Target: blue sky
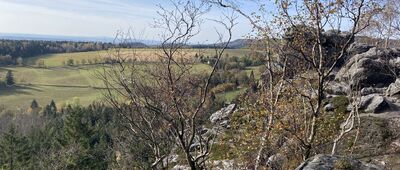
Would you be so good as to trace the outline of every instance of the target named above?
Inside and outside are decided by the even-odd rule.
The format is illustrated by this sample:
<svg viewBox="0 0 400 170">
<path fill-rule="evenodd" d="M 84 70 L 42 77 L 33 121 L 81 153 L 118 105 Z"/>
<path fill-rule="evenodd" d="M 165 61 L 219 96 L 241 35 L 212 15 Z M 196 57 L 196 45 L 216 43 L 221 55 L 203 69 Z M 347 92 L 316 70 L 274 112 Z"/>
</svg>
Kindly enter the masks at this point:
<svg viewBox="0 0 400 170">
<path fill-rule="evenodd" d="M 156 5 L 165 2 L 165 0 L 0 0 L 0 33 L 7 33 L 39 34 L 52 35 L 87 36 L 105 36 L 110 37 L 114 36 L 117 30 L 126 30 L 131 27 L 136 33 L 140 33 L 139 38 L 148 39 L 158 39 L 158 31 L 149 27 L 158 16 L 156 12 L 157 8 Z M 216 36 L 214 26 L 216 24 L 209 21 L 203 24 L 201 34 L 195 37 L 193 41 L 203 42 L 210 41 L 214 41 Z M 239 18 L 234 33 L 234 38 L 241 38 L 251 31 L 251 27 L 244 18 Z M 214 9 L 204 17 L 214 19 L 219 17 L 220 9 Z M 250 7 L 245 7 L 249 12 L 254 8 Z"/>
</svg>

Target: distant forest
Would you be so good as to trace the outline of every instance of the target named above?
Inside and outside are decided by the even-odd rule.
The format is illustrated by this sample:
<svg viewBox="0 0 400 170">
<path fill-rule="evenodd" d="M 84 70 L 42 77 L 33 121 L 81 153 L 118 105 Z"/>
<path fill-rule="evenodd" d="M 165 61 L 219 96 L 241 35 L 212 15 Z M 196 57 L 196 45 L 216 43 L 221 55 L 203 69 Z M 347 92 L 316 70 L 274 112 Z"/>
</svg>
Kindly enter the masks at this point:
<svg viewBox="0 0 400 170">
<path fill-rule="evenodd" d="M 106 50 L 110 48 L 119 47 L 127 48 L 138 47 L 143 47 L 147 46 L 141 43 L 119 44 L 108 43 L 94 42 L 82 42 L 60 41 L 48 41 L 26 40 L 0 40 L 0 65 L 11 65 L 20 64 L 22 59 L 41 55 L 55 53 L 83 52 L 90 51 Z"/>
</svg>

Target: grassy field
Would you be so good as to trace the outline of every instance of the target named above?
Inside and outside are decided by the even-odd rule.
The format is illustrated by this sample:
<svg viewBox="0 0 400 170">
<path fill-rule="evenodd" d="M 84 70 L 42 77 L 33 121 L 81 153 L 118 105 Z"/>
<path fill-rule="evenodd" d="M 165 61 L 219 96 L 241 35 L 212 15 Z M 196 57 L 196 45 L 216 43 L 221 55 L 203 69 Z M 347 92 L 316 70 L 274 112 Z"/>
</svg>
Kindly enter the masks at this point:
<svg viewBox="0 0 400 170">
<path fill-rule="evenodd" d="M 32 66 L 4 67 L 0 68 L 0 78 L 3 78 L 5 74 L 8 70 L 12 70 L 17 84 L 15 87 L 7 88 L 0 88 L 0 104 L 10 109 L 24 108 L 28 108 L 33 99 L 37 100 L 40 105 L 43 106 L 48 104 L 53 98 L 59 106 L 73 100 L 79 100 L 79 103 L 83 105 L 87 105 L 95 101 L 101 100 L 102 85 L 101 81 L 95 78 L 96 71 L 102 68 L 101 65 L 67 66 L 63 66 L 62 62 L 70 58 L 74 58 L 75 60 L 92 59 L 106 54 L 106 51 L 98 51 L 96 52 L 72 53 L 55 54 L 47 55 L 31 58 L 27 61 L 34 63 L 39 60 L 44 60 L 47 68 L 40 68 Z M 205 64 L 197 64 L 192 68 L 197 72 L 210 71 L 211 67 Z M 231 56 L 242 56 L 248 53 L 248 50 L 227 50 L 228 54 Z M 238 91 L 229 92 L 223 97 L 228 101 L 232 101 L 242 90 L 236 90 Z M 249 73 L 254 69 L 257 76 L 258 67 L 250 67 L 245 71 Z M 148 49 L 138 49 L 148 53 L 152 52 Z M 208 54 L 212 54 L 212 50 L 208 50 Z"/>
<path fill-rule="evenodd" d="M 27 59 L 25 63 L 29 65 L 36 65 L 39 60 L 43 60 L 46 67 L 55 67 L 64 66 L 68 59 L 72 59 L 76 62 L 81 63 L 83 59 L 87 61 L 90 60 L 93 62 L 96 60 L 100 61 L 105 58 L 112 57 L 116 54 L 115 50 L 111 50 L 109 51 L 102 51 L 84 52 L 68 53 L 52 54 L 35 57 Z M 147 60 L 154 60 L 160 52 L 160 51 L 153 49 L 137 49 L 133 50 L 129 49 L 123 49 L 120 53 L 123 57 L 129 58 L 133 56 L 138 59 Z M 186 49 L 182 55 L 187 57 L 191 57 L 196 54 L 202 54 L 205 56 L 213 56 L 215 53 L 215 51 L 211 49 Z M 251 50 L 243 49 L 227 49 L 226 52 L 229 56 L 243 56 L 249 53 Z"/>
<path fill-rule="evenodd" d="M 16 81 L 16 86 L 8 88 L 0 88 L 0 104 L 12 109 L 21 108 L 27 108 L 33 99 L 37 100 L 42 106 L 49 103 L 53 99 L 56 101 L 57 105 L 62 105 L 69 101 L 73 100 L 75 98 L 79 99 L 80 104 L 87 105 L 97 100 L 101 100 L 101 92 L 102 82 L 95 78 L 97 71 L 102 67 L 94 65 L 89 66 L 75 67 L 54 67 L 49 69 L 29 67 L 6 67 L 0 69 L 0 77 L 3 77 L 7 70 L 12 70 Z M 193 67 L 194 70 L 199 71 L 209 71 L 209 65 L 199 64 Z"/>
</svg>

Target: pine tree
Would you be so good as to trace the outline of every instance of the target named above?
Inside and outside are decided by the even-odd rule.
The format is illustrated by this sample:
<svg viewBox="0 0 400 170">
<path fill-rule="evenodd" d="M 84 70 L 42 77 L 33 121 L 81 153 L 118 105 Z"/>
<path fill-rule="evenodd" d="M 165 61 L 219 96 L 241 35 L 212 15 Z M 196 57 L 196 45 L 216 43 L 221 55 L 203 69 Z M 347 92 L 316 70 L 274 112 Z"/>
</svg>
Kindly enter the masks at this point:
<svg viewBox="0 0 400 170">
<path fill-rule="evenodd" d="M 6 74 L 5 81 L 7 86 L 11 86 L 15 84 L 14 78 L 13 74 L 11 70 L 9 70 L 9 72 L 8 70 Z"/>
<path fill-rule="evenodd" d="M 31 113 L 35 113 L 35 114 L 39 113 L 40 110 L 39 105 L 35 99 L 33 99 L 31 103 L 30 110 Z"/>
<path fill-rule="evenodd" d="M 67 110 L 64 126 L 65 135 L 70 143 L 79 143 L 85 145 L 83 146 L 87 146 L 89 142 L 86 137 L 90 136 L 89 131 L 87 127 L 87 119 L 83 119 L 85 118 L 83 116 L 85 111 L 83 108 L 79 107 L 68 107 Z"/>
<path fill-rule="evenodd" d="M 80 151 L 72 156 L 67 158 L 71 163 L 68 167 L 72 169 L 78 169 L 76 168 L 87 169 L 107 169 L 110 160 L 108 159 L 112 153 L 109 149 L 111 144 L 111 137 L 106 133 L 105 126 L 107 126 L 108 122 L 107 116 L 104 107 L 100 106 L 90 106 L 87 108 L 78 107 L 70 107 L 66 109 L 64 127 L 64 133 L 66 138 L 67 144 L 65 147 L 78 147 Z"/>
<path fill-rule="evenodd" d="M 0 169 L 19 169 L 23 166 L 27 164 L 31 156 L 30 153 L 31 155 L 29 144 L 27 138 L 19 135 L 13 123 L 7 133 L 5 133 L 0 142 Z"/>
<path fill-rule="evenodd" d="M 51 111 L 55 113 L 57 110 L 56 104 L 55 103 L 53 99 L 50 104 Z"/>
<path fill-rule="evenodd" d="M 50 104 L 46 105 L 46 106 L 43 111 L 43 116 L 54 118 L 57 116 L 57 108 L 55 103 L 53 99 Z"/>
<path fill-rule="evenodd" d="M 33 101 L 32 100 L 30 108 L 33 110 L 40 108 L 39 107 L 39 106 L 36 100 L 34 98 Z"/>
<path fill-rule="evenodd" d="M 15 151 L 17 147 L 16 144 L 17 139 L 16 138 L 16 130 L 14 125 L 12 125 L 7 133 L 4 134 L 4 136 L 0 142 L 0 149 L 1 153 L 0 162 L 1 168 L 8 169 L 15 169 Z"/>
</svg>

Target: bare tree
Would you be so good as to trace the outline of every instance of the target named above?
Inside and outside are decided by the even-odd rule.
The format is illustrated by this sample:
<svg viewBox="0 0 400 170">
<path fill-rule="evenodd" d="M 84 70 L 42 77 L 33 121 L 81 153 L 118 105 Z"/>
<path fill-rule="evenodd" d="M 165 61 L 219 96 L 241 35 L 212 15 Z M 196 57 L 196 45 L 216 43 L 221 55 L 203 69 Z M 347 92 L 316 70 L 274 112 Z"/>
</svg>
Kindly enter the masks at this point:
<svg viewBox="0 0 400 170">
<path fill-rule="evenodd" d="M 378 4 L 371 0 L 362 0 L 330 1 L 312 0 L 308 1 L 282 0 L 276 1 L 275 6 L 269 9 L 267 5 L 262 5 L 262 9 L 258 15 L 248 14 L 241 10 L 238 1 L 210 0 L 208 2 L 227 8 L 231 8 L 246 18 L 254 27 L 259 35 L 263 35 L 264 42 L 274 42 L 275 64 L 280 66 L 271 70 L 271 58 L 267 55 L 267 78 L 265 82 L 273 83 L 266 86 L 270 94 L 265 96 L 269 98 L 269 102 L 265 102 L 270 114 L 266 117 L 265 130 L 261 141 L 272 140 L 269 134 L 270 129 L 277 124 L 290 135 L 284 138 L 292 138 L 298 143 L 304 159 L 308 158 L 313 154 L 318 134 L 320 125 L 319 121 L 323 115 L 322 109 L 326 86 L 330 82 L 328 78 L 340 61 L 344 59 L 347 50 L 354 41 L 356 35 L 369 26 Z M 340 42 L 335 42 L 333 47 L 325 47 L 328 36 L 335 36 L 340 38 Z M 264 141 L 258 153 L 255 167 L 257 168 L 261 159 L 262 150 L 265 146 Z M 286 103 L 286 109 L 278 109 L 277 105 L 282 104 L 283 99 L 290 100 L 292 104 Z M 284 77 L 271 76 L 273 72 L 284 72 Z M 274 14 L 273 20 L 268 17 L 263 21 L 265 11 L 269 14 Z M 330 35 L 326 35 L 326 29 L 333 30 Z M 270 52 L 270 44 L 263 48 Z M 281 90 L 286 91 L 283 98 Z M 269 6 L 275 3 L 269 2 Z M 345 28 L 348 32 L 342 32 Z M 278 78 L 278 82 L 273 80 Z M 288 111 L 293 112 L 288 115 Z"/>
<path fill-rule="evenodd" d="M 399 18 L 400 20 L 400 11 L 399 9 L 400 5 L 399 1 L 393 0 L 380 0 L 379 3 L 380 3 L 384 5 L 377 10 L 378 14 L 373 17 L 371 21 L 371 25 L 366 31 L 366 33 L 382 40 L 383 40 L 383 47 L 386 48 L 390 47 L 390 45 L 391 39 L 398 38 L 400 31 L 399 27 L 400 25 Z"/>
<path fill-rule="evenodd" d="M 340 125 L 340 131 L 336 138 L 333 140 L 333 144 L 332 148 L 331 155 L 335 155 L 336 153 L 338 144 L 343 137 L 351 132 L 356 126 L 357 128 L 355 138 L 353 142 L 354 145 L 358 139 L 361 124 L 361 120 L 359 112 L 360 105 L 361 101 L 361 97 L 360 90 L 358 89 L 356 90 L 350 90 L 349 93 L 349 97 L 351 101 L 351 105 L 352 109 L 351 111 L 344 122 Z M 348 87 L 349 90 L 353 87 Z M 350 149 L 353 150 L 354 146 Z"/>
<path fill-rule="evenodd" d="M 114 64 L 107 66 L 99 75 L 107 89 L 104 94 L 105 98 L 117 111 L 132 136 L 141 140 L 152 149 L 152 155 L 153 159 L 152 168 L 167 168 L 166 162 L 168 155 L 177 149 L 184 153 L 187 162 L 191 169 L 203 169 L 210 153 L 213 136 L 203 136 L 200 132 L 202 124 L 197 120 L 206 114 L 205 104 L 209 96 L 210 81 L 217 67 L 219 61 L 232 38 L 232 30 L 235 24 L 235 17 L 227 16 L 225 21 L 220 21 L 229 36 L 225 39 L 223 33 L 219 33 L 219 39 L 215 49 L 217 61 L 206 76 L 193 71 L 194 61 L 188 49 L 184 49 L 189 41 L 200 32 L 201 16 L 208 11 L 209 7 L 206 3 L 197 3 L 190 1 L 171 1 L 174 9 L 167 9 L 160 5 L 158 13 L 160 17 L 156 22 L 156 26 L 162 29 L 161 37 L 163 40 L 159 49 L 153 56 L 153 60 L 146 62 L 136 60 L 132 63 L 126 63 L 127 55 L 119 51 L 113 56 Z M 133 52 L 128 55 L 134 58 L 138 57 L 137 53 Z"/>
</svg>

